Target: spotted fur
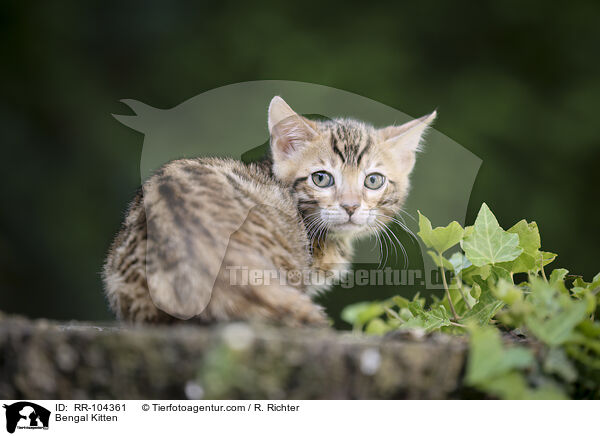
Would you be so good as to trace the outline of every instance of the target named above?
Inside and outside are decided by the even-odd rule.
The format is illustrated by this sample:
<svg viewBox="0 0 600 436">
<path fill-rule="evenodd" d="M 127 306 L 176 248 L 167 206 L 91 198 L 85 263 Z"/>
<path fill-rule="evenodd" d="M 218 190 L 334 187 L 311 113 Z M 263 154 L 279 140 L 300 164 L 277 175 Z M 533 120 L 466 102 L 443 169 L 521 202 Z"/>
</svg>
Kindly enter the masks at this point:
<svg viewBox="0 0 600 436">
<path fill-rule="evenodd" d="M 297 114 L 280 97 L 274 97 L 269 109 L 272 162 L 265 164 L 246 164 L 230 159 L 205 158 L 176 160 L 165 165 L 144 183 L 128 209 L 122 228 L 110 248 L 103 272 L 106 295 L 112 309 L 120 319 L 138 322 L 173 322 L 190 319 L 201 323 L 237 319 L 261 319 L 291 324 L 327 324 L 322 308 L 312 302 L 309 295 L 324 288 L 311 282 L 311 273 L 322 272 L 340 277 L 348 268 L 352 257 L 352 241 L 358 237 L 381 230 L 401 208 L 409 189 L 409 177 L 423 133 L 434 118 L 435 113 L 402 125 L 379 129 L 355 120 L 311 121 Z M 309 281 L 232 284 L 231 273 L 240 269 L 308 273 Z M 326 188 L 316 186 L 313 175 L 321 170 L 331 174 L 336 183 Z M 385 177 L 385 183 L 377 190 L 366 188 L 365 177 L 375 172 Z"/>
</svg>

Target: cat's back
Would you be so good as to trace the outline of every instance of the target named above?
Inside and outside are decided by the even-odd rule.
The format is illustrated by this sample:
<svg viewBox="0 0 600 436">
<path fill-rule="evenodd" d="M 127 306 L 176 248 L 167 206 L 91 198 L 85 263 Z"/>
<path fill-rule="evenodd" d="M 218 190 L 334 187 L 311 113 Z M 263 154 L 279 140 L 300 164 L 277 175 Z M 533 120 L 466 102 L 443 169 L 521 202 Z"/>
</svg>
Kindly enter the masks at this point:
<svg viewBox="0 0 600 436">
<path fill-rule="evenodd" d="M 167 224 L 172 231 L 179 227 L 189 228 L 195 226 L 209 233 L 214 233 L 220 228 L 235 231 L 241 223 L 239 219 L 246 219 L 250 211 L 258 207 L 268 207 L 276 209 L 282 214 L 291 215 L 296 222 L 300 223 L 292 193 L 273 178 L 266 167 L 258 164 L 246 164 L 237 160 L 222 158 L 196 158 L 175 160 L 161 167 L 143 186 L 143 206 L 146 211 L 149 231 L 153 231 L 154 219 L 160 216 L 162 222 Z"/>
<path fill-rule="evenodd" d="M 213 158 L 178 159 L 166 164 L 145 182 L 140 192 L 130 207 L 123 227 L 111 248 L 104 272 L 107 294 L 115 311 L 123 318 L 146 319 L 146 314 L 131 315 L 131 307 L 121 307 L 129 298 L 111 298 L 111 294 L 131 291 L 139 294 L 150 287 L 155 305 L 149 302 L 145 311 L 156 311 L 156 305 L 184 317 L 190 315 L 181 311 L 197 312 L 206 301 L 199 301 L 194 308 L 195 295 L 210 295 L 210 289 L 199 289 L 213 284 L 225 264 L 270 268 L 289 267 L 306 268 L 310 262 L 305 231 L 292 194 L 271 176 L 266 166 L 255 164 L 247 164 L 231 159 Z"/>
</svg>

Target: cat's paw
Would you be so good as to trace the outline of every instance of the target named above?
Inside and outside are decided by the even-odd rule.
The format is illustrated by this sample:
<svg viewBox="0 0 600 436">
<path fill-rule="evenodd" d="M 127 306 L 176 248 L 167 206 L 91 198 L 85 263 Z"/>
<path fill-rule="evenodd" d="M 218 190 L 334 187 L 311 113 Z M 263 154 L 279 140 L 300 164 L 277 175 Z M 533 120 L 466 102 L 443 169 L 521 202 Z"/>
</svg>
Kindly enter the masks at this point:
<svg viewBox="0 0 600 436">
<path fill-rule="evenodd" d="M 324 327 L 328 327 L 331 325 L 330 321 L 326 315 L 323 308 L 312 303 L 311 305 L 303 310 L 294 313 L 294 321 L 297 325 L 304 326 Z"/>
</svg>

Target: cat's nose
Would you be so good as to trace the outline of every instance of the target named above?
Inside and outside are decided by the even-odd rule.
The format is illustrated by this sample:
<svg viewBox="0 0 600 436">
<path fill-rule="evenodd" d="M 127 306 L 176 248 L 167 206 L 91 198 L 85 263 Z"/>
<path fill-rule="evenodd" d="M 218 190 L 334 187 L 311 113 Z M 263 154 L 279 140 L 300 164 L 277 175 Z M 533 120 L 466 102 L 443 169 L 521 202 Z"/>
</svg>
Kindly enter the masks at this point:
<svg viewBox="0 0 600 436">
<path fill-rule="evenodd" d="M 358 209 L 359 205 L 360 204 L 342 204 L 341 206 L 348 214 L 350 216 Z"/>
</svg>

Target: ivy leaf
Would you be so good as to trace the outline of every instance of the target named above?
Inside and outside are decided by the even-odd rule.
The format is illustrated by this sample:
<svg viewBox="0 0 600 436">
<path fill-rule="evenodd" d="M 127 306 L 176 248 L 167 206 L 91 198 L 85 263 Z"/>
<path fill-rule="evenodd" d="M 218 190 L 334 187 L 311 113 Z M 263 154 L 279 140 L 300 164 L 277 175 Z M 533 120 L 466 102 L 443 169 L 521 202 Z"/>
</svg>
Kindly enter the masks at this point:
<svg viewBox="0 0 600 436">
<path fill-rule="evenodd" d="M 533 316 L 528 317 L 526 321 L 527 327 L 534 335 L 547 344 L 553 346 L 560 345 L 569 339 L 575 327 L 586 317 L 587 305 L 585 301 L 576 301 L 557 315 L 551 318 L 542 320 Z"/>
<path fill-rule="evenodd" d="M 462 322 L 467 324 L 471 321 L 475 321 L 480 325 L 486 325 L 504 305 L 503 301 L 499 300 L 493 296 L 489 289 L 485 288 L 481 290 L 480 298 L 473 308 L 464 314 L 463 313 Z"/>
<path fill-rule="evenodd" d="M 456 275 L 460 274 L 462 270 L 463 270 L 471 266 L 473 264 L 460 252 L 454 252 L 448 260 L 452 266 L 455 274 Z"/>
<path fill-rule="evenodd" d="M 442 327 L 451 325 L 449 317 L 444 306 L 439 306 L 426 312 L 417 302 L 411 302 L 409 305 L 409 309 L 414 316 L 414 317 L 402 325 L 402 328 L 422 328 L 429 332 L 438 329 Z"/>
<path fill-rule="evenodd" d="M 491 273 L 492 269 L 491 265 L 484 265 L 480 267 L 471 266 L 463 270 L 462 279 L 466 282 L 472 283 L 476 281 L 474 277 L 479 277 L 483 280 L 487 280 Z"/>
<path fill-rule="evenodd" d="M 365 329 L 366 334 L 378 335 L 382 335 L 388 332 L 394 328 L 388 325 L 382 319 L 378 318 L 373 318 L 367 325 Z"/>
<path fill-rule="evenodd" d="M 497 279 L 500 280 L 512 281 L 510 271 L 499 265 L 503 265 L 505 264 L 500 264 L 492 267 L 492 271 Z"/>
<path fill-rule="evenodd" d="M 436 265 L 440 268 L 442 268 L 442 267 L 446 270 L 452 271 L 454 269 L 453 265 L 449 260 L 435 252 L 431 250 L 426 251 L 430 256 Z"/>
<path fill-rule="evenodd" d="M 568 358 L 563 348 L 551 348 L 545 358 L 543 365 L 544 369 L 547 373 L 556 374 L 563 378 L 566 382 L 573 383 L 577 380 L 577 371 L 572 362 Z"/>
<path fill-rule="evenodd" d="M 509 233 L 517 234 L 519 237 L 519 246 L 524 250 L 515 260 L 501 264 L 506 269 L 514 273 L 527 272 L 536 269 L 536 260 L 541 255 L 539 250 L 541 246 L 540 236 L 537 224 L 536 222 L 527 223 L 526 220 L 522 220 L 506 231 Z"/>
<path fill-rule="evenodd" d="M 462 240 L 461 245 L 467 257 L 473 264 L 478 267 L 489 264 L 495 264 L 514 260 L 524 251 L 519 245 L 519 236 L 514 233 L 509 233 L 503 230 L 499 225 L 497 220 L 484 202 L 475 221 L 473 232 L 467 236 Z"/>
<path fill-rule="evenodd" d="M 549 281 L 549 285 L 554 286 L 560 282 L 563 282 L 565 278 L 568 273 L 568 269 L 560 268 L 562 269 L 557 269 L 553 270 L 550 276 Z"/>
<path fill-rule="evenodd" d="M 400 308 L 408 308 L 408 306 L 410 302 L 409 300 L 403 297 L 399 296 L 393 296 L 392 299 L 393 303 Z"/>
<path fill-rule="evenodd" d="M 525 321 L 528 329 L 532 333 L 543 342 L 551 346 L 561 345 L 571 337 L 576 327 L 586 318 L 587 306 L 586 301 L 577 301 L 570 298 L 540 279 L 532 280 L 531 290 L 531 294 L 527 301 L 531 302 L 536 308 Z"/>
<path fill-rule="evenodd" d="M 355 326 L 361 326 L 373 319 L 381 315 L 385 312 L 384 305 L 379 302 L 360 302 L 348 306 L 344 308 L 341 314 L 341 319 Z"/>
<path fill-rule="evenodd" d="M 543 266 L 545 266 L 554 261 L 557 256 L 557 254 L 555 253 L 540 251 L 536 260 L 536 270 L 541 270 Z"/>
<path fill-rule="evenodd" d="M 523 300 L 523 290 L 515 285 L 510 281 L 500 279 L 495 287 L 492 288 L 492 292 L 495 297 L 501 300 L 505 303 L 512 306 L 515 302 Z"/>
<path fill-rule="evenodd" d="M 567 274 L 568 274 L 568 270 L 562 268 L 553 270 L 550 276 L 549 281 L 550 286 L 554 288 L 559 290 L 562 294 L 569 294 L 569 292 L 565 285 L 564 280 Z"/>
<path fill-rule="evenodd" d="M 568 399 L 565 395 L 554 383 L 544 382 L 534 389 L 530 388 L 524 376 L 516 371 L 512 371 L 499 377 L 487 381 L 479 386 L 489 393 L 493 394 L 501 399 L 510 400 L 563 400 Z"/>
<path fill-rule="evenodd" d="M 479 298 L 476 298 L 471 294 L 472 288 L 463 285 L 460 289 L 457 283 L 453 282 L 449 289 L 449 292 L 457 313 L 463 316 L 465 312 L 469 310 L 477 304 Z M 445 298 L 441 301 L 448 310 L 449 307 L 447 297 L 443 297 Z"/>
<path fill-rule="evenodd" d="M 503 347 L 499 331 L 491 327 L 475 327 L 471 326 L 469 330 L 471 335 L 470 340 L 470 350 L 466 376 L 467 383 L 473 385 L 480 385 L 490 381 L 500 376 L 505 375 L 516 369 L 526 368 L 532 365 L 534 361 L 533 355 L 531 351 L 523 347 L 515 346 L 508 348 Z"/>
<path fill-rule="evenodd" d="M 592 282 L 588 283 L 584 281 L 582 277 L 578 277 L 574 280 L 573 285 L 574 287 L 581 288 L 592 291 L 594 291 L 598 288 L 600 288 L 600 273 L 598 273 L 592 280 Z"/>
<path fill-rule="evenodd" d="M 418 234 L 426 245 L 430 248 L 432 248 L 440 254 L 444 253 L 447 250 L 460 242 L 463 236 L 464 230 L 458 222 L 454 221 L 445 227 L 437 227 L 433 230 L 430 220 L 419 212 L 419 230 Z"/>
<path fill-rule="evenodd" d="M 523 248 L 524 252 L 533 255 L 540 249 L 541 245 L 539 230 L 536 222 L 527 223 L 527 221 L 523 219 L 507 230 L 510 233 L 514 233 L 519 235 L 519 246 Z"/>
</svg>

